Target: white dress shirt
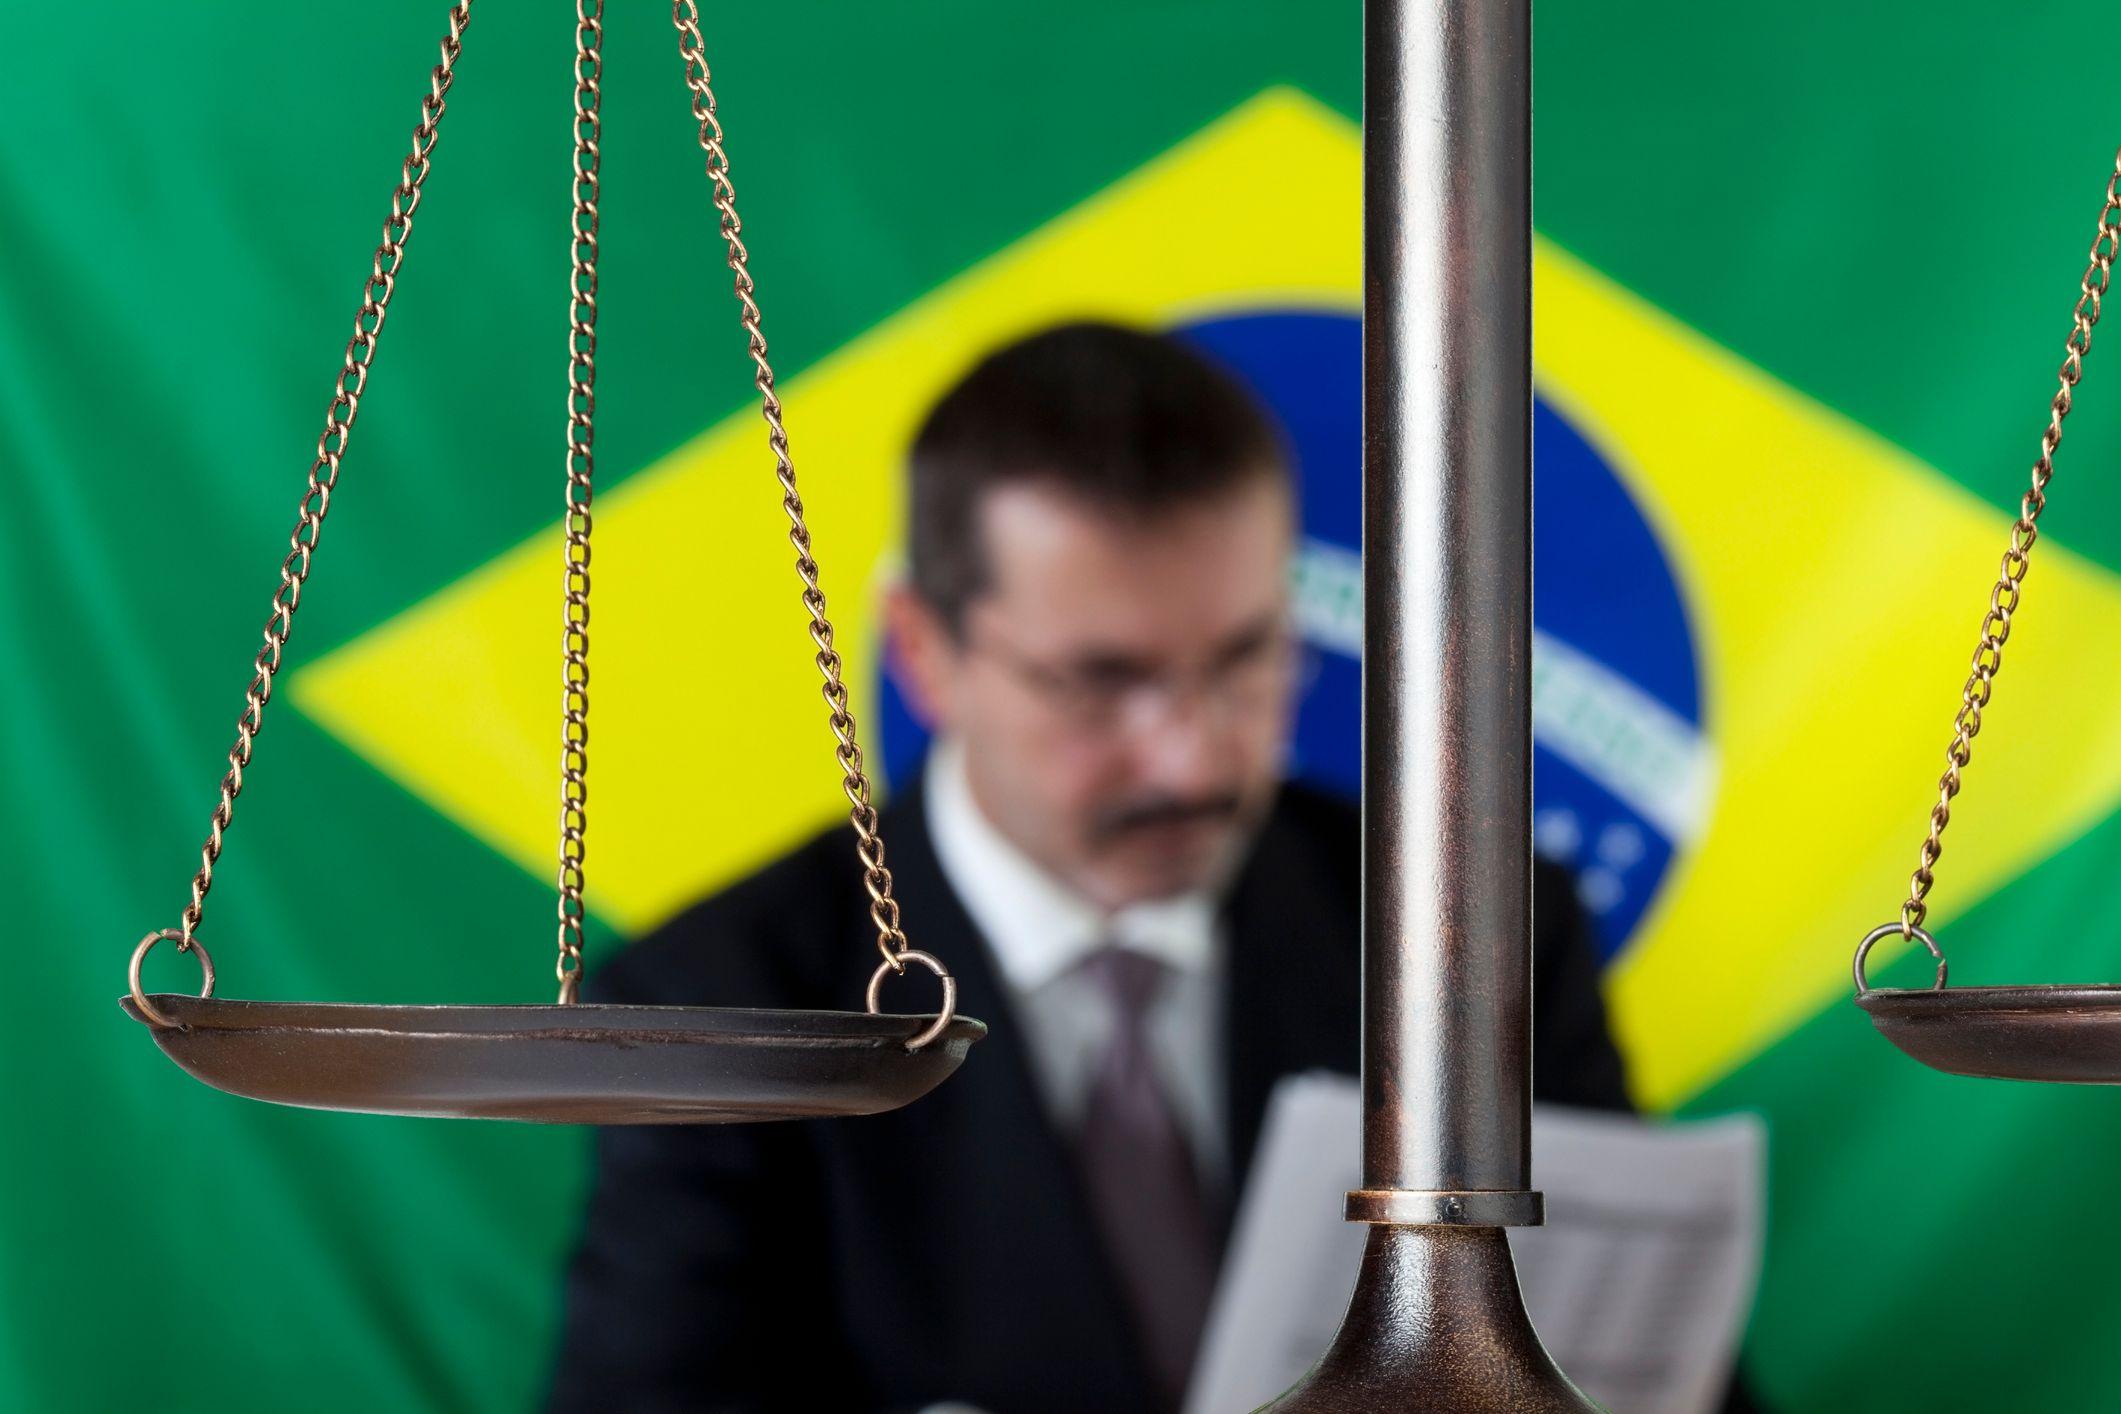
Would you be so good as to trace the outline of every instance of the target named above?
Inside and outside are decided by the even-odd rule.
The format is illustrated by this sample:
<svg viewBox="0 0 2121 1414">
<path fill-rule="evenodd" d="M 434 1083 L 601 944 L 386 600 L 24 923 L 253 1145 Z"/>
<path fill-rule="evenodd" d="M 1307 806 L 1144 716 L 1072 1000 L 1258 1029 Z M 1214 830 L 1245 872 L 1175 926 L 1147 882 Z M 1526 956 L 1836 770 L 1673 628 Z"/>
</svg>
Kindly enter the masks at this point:
<svg viewBox="0 0 2121 1414">
<path fill-rule="evenodd" d="M 1148 1045 L 1166 1094 L 1193 1148 L 1200 1176 L 1211 1190 L 1226 1184 L 1229 1170 L 1222 1112 L 1223 1084 L 1218 1014 L 1222 978 L 1216 899 L 1202 891 L 1103 913 L 1034 862 L 997 830 L 974 800 L 961 746 L 945 738 L 932 748 L 926 774 L 928 823 L 942 869 L 989 948 L 1011 1001 L 1043 1099 L 1065 1133 L 1079 1124 L 1116 1021 L 1109 999 L 1076 965 L 1107 943 L 1137 950 L 1166 965 L 1166 980 L 1147 1016 Z"/>
</svg>

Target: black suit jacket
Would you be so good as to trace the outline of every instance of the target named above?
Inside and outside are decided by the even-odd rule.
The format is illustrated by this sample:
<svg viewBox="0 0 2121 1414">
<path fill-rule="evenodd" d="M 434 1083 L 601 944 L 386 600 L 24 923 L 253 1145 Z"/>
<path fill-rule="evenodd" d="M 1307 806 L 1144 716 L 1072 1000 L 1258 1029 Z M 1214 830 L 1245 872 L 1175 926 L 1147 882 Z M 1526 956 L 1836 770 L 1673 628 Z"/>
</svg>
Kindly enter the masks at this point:
<svg viewBox="0 0 2121 1414">
<path fill-rule="evenodd" d="M 751 1126 L 625 1127 L 600 1130 L 585 1232 L 569 1271 L 552 1409 L 564 1411 L 877 1411 L 958 1399 L 998 1414 L 1126 1414 L 1158 1406 L 1065 1141 L 1049 1121 L 993 962 L 937 862 L 918 788 L 883 813 L 883 831 L 910 935 L 957 975 L 961 1009 L 992 1029 L 940 1089 L 901 1111 L 864 1118 Z M 1355 1073 L 1359 1054 L 1359 831 L 1353 808 L 1304 789 L 1286 788 L 1227 897 L 1224 1037 L 1229 1144 L 1240 1189 L 1272 1086 L 1284 1076 L 1320 1068 Z M 851 835 L 840 828 L 678 918 L 591 976 L 588 995 L 613 1002 L 860 1010 L 874 944 Z M 1570 1104 L 1625 1108 L 1621 1063 L 1608 1037 L 1585 923 L 1561 872 L 1542 864 L 1535 877 L 1535 1095 Z M 932 1004 L 923 991 L 904 999 L 908 1010 Z"/>
</svg>

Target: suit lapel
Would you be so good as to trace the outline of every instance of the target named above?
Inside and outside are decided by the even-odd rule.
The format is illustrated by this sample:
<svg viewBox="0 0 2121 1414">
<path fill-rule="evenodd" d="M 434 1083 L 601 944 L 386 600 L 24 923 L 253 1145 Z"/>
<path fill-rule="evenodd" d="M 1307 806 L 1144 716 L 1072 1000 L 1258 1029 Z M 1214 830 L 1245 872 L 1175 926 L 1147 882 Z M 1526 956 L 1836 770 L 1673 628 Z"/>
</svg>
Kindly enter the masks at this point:
<svg viewBox="0 0 2121 1414">
<path fill-rule="evenodd" d="M 1273 1088 L 1285 1076 L 1318 1069 L 1356 1074 L 1360 1047 L 1360 972 L 1358 887 L 1353 864 L 1330 853 L 1335 845 L 1355 846 L 1352 828 L 1344 841 L 1328 838 L 1323 857 L 1317 831 L 1296 828 L 1280 809 L 1268 821 L 1229 894 L 1224 915 L 1224 935 L 1229 941 L 1223 1027 L 1232 1172 L 1241 1198 Z"/>
</svg>

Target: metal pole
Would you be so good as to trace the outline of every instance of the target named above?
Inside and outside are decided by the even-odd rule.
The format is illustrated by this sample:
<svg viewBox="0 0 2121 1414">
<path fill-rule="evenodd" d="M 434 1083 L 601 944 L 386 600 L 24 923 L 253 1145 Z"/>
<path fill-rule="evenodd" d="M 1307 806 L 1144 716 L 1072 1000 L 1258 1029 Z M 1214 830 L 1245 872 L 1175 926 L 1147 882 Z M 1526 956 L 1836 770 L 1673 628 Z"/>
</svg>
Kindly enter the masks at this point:
<svg viewBox="0 0 2121 1414">
<path fill-rule="evenodd" d="M 1523 1194 L 1528 1187 L 1530 855 L 1530 0 L 1386 0 L 1368 6 L 1365 113 L 1365 837 L 1364 1184 L 1373 1192 Z M 1525 1195 L 1480 1221 L 1537 1222 L 1536 1205 Z"/>
<path fill-rule="evenodd" d="M 1541 1221 L 1540 1196 L 1530 1190 L 1530 0 L 1369 0 L 1365 52 L 1365 625 L 1363 1188 L 1347 1196 L 1348 1218 L 1371 1224 L 1362 1273 L 1335 1345 L 1274 1410 L 1576 1411 L 1594 1408 L 1550 1361 L 1524 1315 L 1504 1228 Z"/>
</svg>

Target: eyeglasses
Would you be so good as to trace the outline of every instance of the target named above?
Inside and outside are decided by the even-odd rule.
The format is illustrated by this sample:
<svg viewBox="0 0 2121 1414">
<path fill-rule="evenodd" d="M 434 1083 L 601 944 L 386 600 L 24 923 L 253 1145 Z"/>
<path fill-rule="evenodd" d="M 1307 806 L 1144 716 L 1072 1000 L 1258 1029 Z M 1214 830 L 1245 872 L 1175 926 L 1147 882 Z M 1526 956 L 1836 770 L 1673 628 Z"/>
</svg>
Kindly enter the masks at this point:
<svg viewBox="0 0 2121 1414">
<path fill-rule="evenodd" d="M 990 658 L 1043 699 L 1050 708 L 1073 727 L 1087 731 L 1129 730 L 1152 726 L 1198 701 L 1224 722 L 1250 720 L 1283 707 L 1316 670 L 1315 655 L 1291 629 L 1279 627 L 1224 649 L 1214 661 L 1196 668 L 1154 667 L 1117 660 L 1094 659 L 1063 665 L 1045 663 L 991 637 L 966 640 L 966 651 Z"/>
</svg>

